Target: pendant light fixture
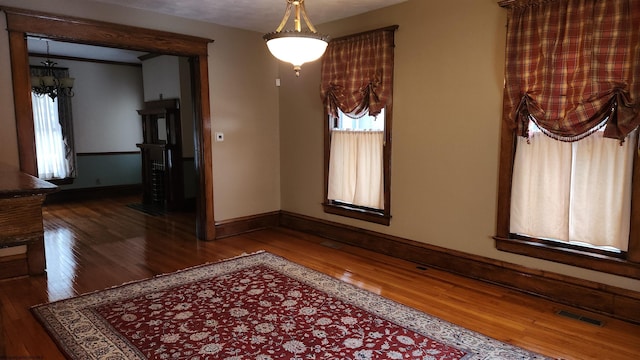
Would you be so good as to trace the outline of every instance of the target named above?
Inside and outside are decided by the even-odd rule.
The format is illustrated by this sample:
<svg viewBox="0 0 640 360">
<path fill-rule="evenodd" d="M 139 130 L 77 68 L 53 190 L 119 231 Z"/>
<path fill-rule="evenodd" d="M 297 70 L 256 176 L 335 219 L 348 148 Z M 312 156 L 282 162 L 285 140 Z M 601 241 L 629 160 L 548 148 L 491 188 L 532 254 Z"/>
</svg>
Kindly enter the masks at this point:
<svg viewBox="0 0 640 360">
<path fill-rule="evenodd" d="M 321 57 L 324 53 L 328 44 L 328 36 L 319 34 L 311 23 L 307 15 L 304 4 L 304 0 L 287 0 L 287 5 L 284 17 L 275 32 L 268 33 L 263 36 L 269 50 L 273 56 L 282 61 L 291 63 L 297 76 L 299 76 L 302 64 L 316 60 Z M 291 30 L 283 30 L 289 19 L 292 9 L 294 12 L 294 28 Z M 301 17 L 303 18 L 308 30 L 302 30 Z"/>
<path fill-rule="evenodd" d="M 50 60 L 49 56 L 49 44 L 48 40 L 46 44 L 47 48 L 47 56 L 46 61 L 41 62 L 44 68 L 44 74 L 40 76 L 31 76 L 31 80 L 32 90 L 36 95 L 41 96 L 47 95 L 53 100 L 57 97 L 62 96 L 73 97 L 74 95 L 72 90 L 74 83 L 74 78 L 64 77 L 58 77 L 55 75 L 56 63 Z"/>
</svg>

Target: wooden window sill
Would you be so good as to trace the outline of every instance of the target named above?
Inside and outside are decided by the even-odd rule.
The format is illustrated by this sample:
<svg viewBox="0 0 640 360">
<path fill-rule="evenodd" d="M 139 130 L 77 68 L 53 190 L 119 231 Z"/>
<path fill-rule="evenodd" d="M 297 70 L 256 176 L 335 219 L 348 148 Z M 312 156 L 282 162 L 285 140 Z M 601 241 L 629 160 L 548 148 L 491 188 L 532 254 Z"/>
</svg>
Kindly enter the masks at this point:
<svg viewBox="0 0 640 360">
<path fill-rule="evenodd" d="M 390 220 L 391 216 L 385 214 L 347 206 L 343 205 L 330 204 L 324 203 L 323 206 L 326 213 L 348 217 L 384 225 L 388 226 L 390 224 Z"/>
<path fill-rule="evenodd" d="M 533 241 L 517 239 L 494 237 L 496 244 L 496 248 L 499 250 L 561 263 L 612 274 L 636 279 L 640 279 L 640 264 L 629 261 L 623 258 L 604 254 L 598 254 L 583 250 L 563 248 Z"/>
</svg>

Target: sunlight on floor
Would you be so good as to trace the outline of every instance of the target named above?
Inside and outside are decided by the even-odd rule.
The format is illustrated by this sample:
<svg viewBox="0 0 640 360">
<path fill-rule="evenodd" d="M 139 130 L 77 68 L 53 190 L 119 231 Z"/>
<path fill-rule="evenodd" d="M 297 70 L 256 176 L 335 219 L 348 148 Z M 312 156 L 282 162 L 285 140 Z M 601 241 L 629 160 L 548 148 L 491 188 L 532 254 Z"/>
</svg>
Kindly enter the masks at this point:
<svg viewBox="0 0 640 360">
<path fill-rule="evenodd" d="M 352 277 L 352 273 L 348 272 L 344 272 L 339 278 L 341 280 L 347 283 L 353 284 L 354 285 L 358 287 L 369 291 L 378 295 L 382 294 L 381 293 L 381 288 L 376 286 L 373 286 L 369 283 L 364 282 L 355 280 Z"/>
<path fill-rule="evenodd" d="M 75 294 L 73 285 L 76 277 L 76 269 L 77 267 L 76 256 L 74 255 L 75 241 L 73 234 L 69 229 L 63 228 L 58 229 L 47 229 L 44 234 L 47 278 L 48 297 L 50 302 L 74 296 Z"/>
</svg>

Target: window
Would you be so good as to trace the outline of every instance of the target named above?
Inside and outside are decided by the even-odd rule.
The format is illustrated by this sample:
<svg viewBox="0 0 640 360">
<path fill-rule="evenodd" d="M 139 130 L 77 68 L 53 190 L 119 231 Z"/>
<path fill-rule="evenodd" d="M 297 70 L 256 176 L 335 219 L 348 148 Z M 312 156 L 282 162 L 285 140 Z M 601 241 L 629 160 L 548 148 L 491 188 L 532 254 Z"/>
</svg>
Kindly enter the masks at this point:
<svg viewBox="0 0 640 360">
<path fill-rule="evenodd" d="M 331 40 L 322 61 L 322 72 L 321 95 L 325 108 L 325 190 L 324 208 L 325 212 L 386 225 L 390 224 L 390 173 L 394 33 L 398 26 L 390 27 Z"/>
<path fill-rule="evenodd" d="M 640 279 L 640 212 L 636 209 L 640 203 L 640 164 L 638 160 L 637 128 L 640 123 L 640 50 L 637 40 L 640 34 L 640 8 L 622 0 L 600 1 L 582 1 L 572 0 L 552 2 L 507 0 L 500 3 L 508 10 L 503 119 L 501 142 L 496 247 L 501 250 L 629 277 Z"/>
<path fill-rule="evenodd" d="M 46 96 L 38 96 L 32 93 L 32 103 L 34 119 L 34 127 L 36 151 L 38 170 L 38 177 L 45 180 L 60 179 L 67 178 L 71 172 L 71 167 L 65 156 L 65 146 L 58 117 L 58 104 L 57 99 L 52 99 Z"/>
<path fill-rule="evenodd" d="M 378 115 L 372 116 L 367 112 L 366 114 L 360 117 L 352 117 L 339 110 L 338 117 L 335 121 L 334 129 L 358 131 L 384 131 L 385 127 L 385 109 L 383 108 Z"/>
<path fill-rule="evenodd" d="M 52 97 L 46 94 L 39 94 L 31 92 L 37 169 L 39 178 L 59 184 L 71 183 L 76 176 L 71 105 L 71 98 L 62 93 Z M 38 76 L 49 75 L 48 71 L 53 71 L 54 75 L 60 77 L 68 77 L 68 70 L 63 68 L 47 68 L 31 66 L 31 76 Z"/>
<path fill-rule="evenodd" d="M 384 109 L 376 116 L 371 116 L 367 114 L 358 118 L 353 118 L 339 111 L 339 117 L 334 120 L 335 125 L 331 131 L 331 144 L 329 157 L 328 190 L 327 198 L 329 204 L 344 207 L 349 207 L 365 212 L 377 213 L 384 216 L 384 183 L 383 179 L 384 125 Z"/>
<path fill-rule="evenodd" d="M 614 257 L 628 250 L 631 207 L 631 185 L 634 153 L 637 147 L 637 135 L 635 130 L 623 143 L 616 139 L 605 138 L 603 128 L 581 140 L 573 142 L 559 141 L 543 134 L 541 129 L 532 120 L 529 127 L 529 138 L 518 137 L 513 171 L 510 224 L 511 235 L 538 239 L 555 246 L 567 245 L 575 248 L 598 249 Z"/>
</svg>

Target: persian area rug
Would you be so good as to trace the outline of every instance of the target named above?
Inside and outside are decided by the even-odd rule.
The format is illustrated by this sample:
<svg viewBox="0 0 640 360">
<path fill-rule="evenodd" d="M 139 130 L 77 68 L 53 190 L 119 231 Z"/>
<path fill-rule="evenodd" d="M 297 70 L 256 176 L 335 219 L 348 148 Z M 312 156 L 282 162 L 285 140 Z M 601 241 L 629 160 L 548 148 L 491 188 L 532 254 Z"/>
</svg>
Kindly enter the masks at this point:
<svg viewBox="0 0 640 360">
<path fill-rule="evenodd" d="M 313 359 L 447 359 L 545 359 L 539 355 L 462 328 L 269 253 L 260 252 L 148 279 L 69 299 L 33 307 L 32 312 L 47 330 L 63 352 L 71 359 L 224 359 L 228 360 Z"/>
</svg>

